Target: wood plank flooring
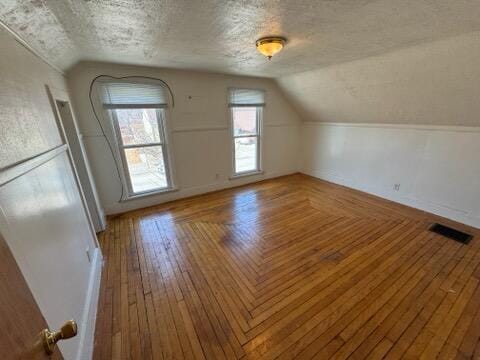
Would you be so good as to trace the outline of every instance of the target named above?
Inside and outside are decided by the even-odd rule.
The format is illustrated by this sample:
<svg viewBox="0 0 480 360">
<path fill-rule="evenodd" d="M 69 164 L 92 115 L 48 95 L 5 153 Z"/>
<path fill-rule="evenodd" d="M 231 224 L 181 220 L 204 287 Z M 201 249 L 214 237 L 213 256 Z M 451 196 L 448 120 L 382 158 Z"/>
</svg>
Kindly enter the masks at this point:
<svg viewBox="0 0 480 360">
<path fill-rule="evenodd" d="M 103 270 L 94 355 L 95 359 L 354 359 L 435 359 L 480 359 L 480 231 L 458 224 L 453 224 L 476 235 L 469 245 L 464 245 L 427 231 L 432 221 L 439 221 L 452 225 L 450 221 L 356 191 L 298 174 L 204 195 L 127 213 L 109 220 L 107 229 L 99 238 L 106 261 Z"/>
</svg>

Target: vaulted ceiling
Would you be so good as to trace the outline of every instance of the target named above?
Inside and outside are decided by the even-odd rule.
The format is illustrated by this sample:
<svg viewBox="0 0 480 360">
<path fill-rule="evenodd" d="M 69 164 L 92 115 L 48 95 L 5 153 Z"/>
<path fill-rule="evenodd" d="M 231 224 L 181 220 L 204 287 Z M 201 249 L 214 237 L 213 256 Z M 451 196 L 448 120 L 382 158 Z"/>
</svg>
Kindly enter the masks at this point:
<svg viewBox="0 0 480 360">
<path fill-rule="evenodd" d="M 52 63 L 65 70 L 82 60 L 102 61 L 166 67 L 195 69 L 238 74 L 277 77 L 379 54 L 407 46 L 468 32 L 480 30 L 480 8 L 478 0 L 177 0 L 1 0 L 0 5 L 0 19 Z M 287 48 L 269 62 L 255 51 L 255 39 L 267 35 L 282 35 L 288 38 Z"/>
</svg>

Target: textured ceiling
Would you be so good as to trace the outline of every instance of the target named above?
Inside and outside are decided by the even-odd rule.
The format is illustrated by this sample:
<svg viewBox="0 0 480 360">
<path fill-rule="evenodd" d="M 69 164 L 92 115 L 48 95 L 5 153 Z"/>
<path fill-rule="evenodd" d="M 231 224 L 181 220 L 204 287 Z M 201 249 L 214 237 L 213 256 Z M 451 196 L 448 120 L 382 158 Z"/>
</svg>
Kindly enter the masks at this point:
<svg viewBox="0 0 480 360">
<path fill-rule="evenodd" d="M 0 0 L 0 19 L 51 62 L 65 70 L 82 60 L 92 60 L 166 67 L 208 70 L 221 72 L 276 77 L 357 59 L 432 40 L 468 32 L 480 30 L 480 0 L 251 0 L 109 0 Z M 254 45 L 256 39 L 262 36 L 279 34 L 288 38 L 289 42 L 285 50 L 269 62 L 256 52 Z"/>
</svg>

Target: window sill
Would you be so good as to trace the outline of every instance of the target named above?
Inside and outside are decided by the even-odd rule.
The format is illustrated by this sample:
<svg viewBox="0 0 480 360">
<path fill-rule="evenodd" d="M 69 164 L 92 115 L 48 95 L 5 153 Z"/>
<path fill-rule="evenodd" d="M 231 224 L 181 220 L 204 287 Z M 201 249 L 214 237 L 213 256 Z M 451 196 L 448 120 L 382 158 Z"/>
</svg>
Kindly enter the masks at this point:
<svg viewBox="0 0 480 360">
<path fill-rule="evenodd" d="M 180 190 L 176 187 L 171 187 L 173 188 L 169 188 L 158 190 L 147 192 L 131 195 L 126 195 L 128 196 L 120 201 L 122 202 L 126 202 L 132 200 L 140 199 L 146 197 L 163 194 L 174 192 Z"/>
<path fill-rule="evenodd" d="M 253 171 L 241 173 L 233 175 L 228 179 L 233 180 L 240 178 L 251 176 L 261 175 L 264 174 L 264 171 L 260 170 L 258 171 Z"/>
</svg>

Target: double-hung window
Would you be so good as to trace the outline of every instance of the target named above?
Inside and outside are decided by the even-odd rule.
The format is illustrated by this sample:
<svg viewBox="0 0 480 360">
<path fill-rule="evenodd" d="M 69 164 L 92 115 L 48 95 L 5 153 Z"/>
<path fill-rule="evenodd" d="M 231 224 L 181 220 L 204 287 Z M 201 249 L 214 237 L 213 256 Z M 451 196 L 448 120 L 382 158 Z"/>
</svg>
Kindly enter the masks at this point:
<svg viewBox="0 0 480 360">
<path fill-rule="evenodd" d="M 262 158 L 261 154 L 262 144 L 262 121 L 263 107 L 265 106 L 264 95 L 264 91 L 260 90 L 246 89 L 229 89 L 229 106 L 231 114 L 231 126 L 233 157 L 233 175 L 238 176 L 261 172 Z"/>
<path fill-rule="evenodd" d="M 161 85 L 137 83 L 119 81 L 117 82 L 110 82 L 103 85 L 103 106 L 110 114 L 123 167 L 124 181 L 128 189 L 128 197 L 167 190 L 173 186 L 170 173 L 166 131 L 166 124 L 167 92 Z"/>
</svg>

